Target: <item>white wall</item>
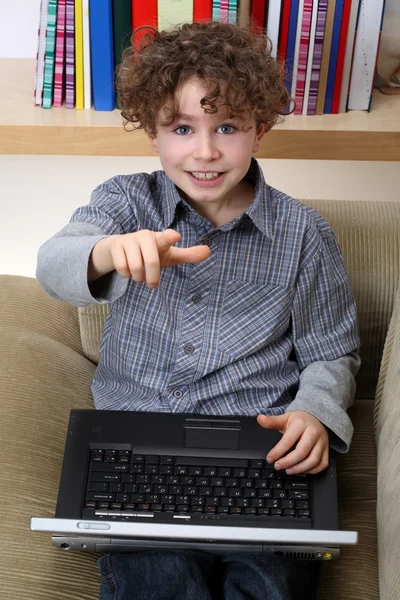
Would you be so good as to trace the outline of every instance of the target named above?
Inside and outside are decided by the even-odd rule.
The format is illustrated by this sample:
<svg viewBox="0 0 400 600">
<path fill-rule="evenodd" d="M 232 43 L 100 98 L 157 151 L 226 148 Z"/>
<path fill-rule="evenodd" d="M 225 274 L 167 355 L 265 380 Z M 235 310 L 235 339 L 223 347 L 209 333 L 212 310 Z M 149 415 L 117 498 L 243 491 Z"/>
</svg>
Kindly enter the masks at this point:
<svg viewBox="0 0 400 600">
<path fill-rule="evenodd" d="M 14 156 L 0 155 L 0 273 L 34 276 L 38 247 L 49 237 L 67 223 L 71 214 L 75 208 L 88 202 L 93 188 L 106 179 L 120 173 L 150 171 L 160 168 L 158 158 L 120 157 L 30 156 Z M 262 159 L 261 163 L 267 180 L 271 185 L 297 198 L 320 198 L 400 201 L 398 189 L 400 163 L 329 161 L 275 160 Z M 35 57 L 40 0 L 0 0 L 0 57 Z M 392 6 L 399 0 L 388 0 L 387 5 Z"/>
</svg>

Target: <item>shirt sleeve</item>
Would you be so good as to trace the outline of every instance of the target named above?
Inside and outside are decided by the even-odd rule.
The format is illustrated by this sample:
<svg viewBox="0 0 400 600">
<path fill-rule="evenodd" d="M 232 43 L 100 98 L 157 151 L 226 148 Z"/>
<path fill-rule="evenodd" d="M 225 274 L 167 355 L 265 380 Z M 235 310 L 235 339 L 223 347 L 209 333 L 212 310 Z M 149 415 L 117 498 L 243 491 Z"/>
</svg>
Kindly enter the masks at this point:
<svg viewBox="0 0 400 600">
<path fill-rule="evenodd" d="M 292 320 L 293 345 L 296 358 L 301 370 L 305 369 L 309 364 L 319 361 L 332 361 L 357 349 L 360 345 L 355 302 L 335 234 L 330 228 L 320 239 L 319 247 L 312 257 L 299 272 L 293 301 Z"/>
<path fill-rule="evenodd" d="M 359 369 L 361 361 L 357 352 L 353 352 L 331 361 L 322 361 L 314 362 L 304 369 L 300 375 L 299 388 L 296 396 L 289 406 L 286 411 L 302 410 L 311 414 L 328 428 L 330 435 L 330 445 L 339 452 L 345 453 L 349 450 L 354 428 L 346 411 L 353 402 L 356 388 L 355 377 Z"/>
<path fill-rule="evenodd" d="M 130 279 L 119 276 L 114 270 L 89 286 L 87 278 L 89 258 L 96 243 L 107 236 L 137 231 L 136 221 L 128 199 L 123 190 L 114 178 L 97 187 L 92 194 L 90 204 L 77 209 L 72 215 L 70 223 L 39 248 L 36 276 L 42 288 L 53 298 L 78 306 L 96 303 L 108 303 L 116 300 L 125 293 Z"/>
</svg>

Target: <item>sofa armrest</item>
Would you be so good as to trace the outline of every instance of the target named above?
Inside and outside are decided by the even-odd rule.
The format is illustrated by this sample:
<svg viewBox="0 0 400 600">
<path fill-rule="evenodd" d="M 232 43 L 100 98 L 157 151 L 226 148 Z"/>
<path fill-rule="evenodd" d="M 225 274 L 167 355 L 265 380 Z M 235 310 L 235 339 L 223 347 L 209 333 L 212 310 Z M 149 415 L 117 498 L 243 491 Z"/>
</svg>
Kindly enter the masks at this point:
<svg viewBox="0 0 400 600">
<path fill-rule="evenodd" d="M 97 556 L 84 553 L 65 553 L 52 547 L 50 535 L 30 531 L 30 516 L 50 517 L 54 515 L 69 413 L 72 408 L 93 408 L 90 386 L 95 366 L 82 355 L 77 309 L 51 299 L 39 287 L 36 280 L 24 277 L 0 276 L 0 299 L 2 307 L 0 322 L 0 469 L 2 481 L 0 488 L 0 504 L 2 508 L 2 546 L 8 550 L 2 553 L 0 564 L 0 579 L 8 597 L 18 600 L 28 597 L 56 600 L 68 597 L 85 600 L 98 598 L 99 580 L 95 563 Z"/>
<path fill-rule="evenodd" d="M 375 405 L 374 418 L 375 435 L 377 447 L 378 461 L 377 492 L 377 517 L 380 600 L 397 600 L 400 596 L 400 521 L 398 508 L 400 493 L 400 288 L 396 300 L 383 355 Z"/>
</svg>

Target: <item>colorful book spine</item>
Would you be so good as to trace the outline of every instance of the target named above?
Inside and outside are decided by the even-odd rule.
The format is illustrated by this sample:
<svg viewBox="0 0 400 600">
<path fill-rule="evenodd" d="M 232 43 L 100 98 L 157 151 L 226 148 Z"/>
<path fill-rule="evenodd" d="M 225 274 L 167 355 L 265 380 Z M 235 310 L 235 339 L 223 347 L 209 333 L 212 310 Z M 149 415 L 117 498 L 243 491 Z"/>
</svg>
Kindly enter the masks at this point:
<svg viewBox="0 0 400 600">
<path fill-rule="evenodd" d="M 360 0 L 352 0 L 347 39 L 346 42 L 346 47 L 342 82 L 340 99 L 339 112 L 342 113 L 346 112 L 346 108 L 349 89 L 351 67 L 355 41 L 355 33 Z"/>
<path fill-rule="evenodd" d="M 229 9 L 229 0 L 220 0 L 220 16 L 219 21 L 223 23 L 228 23 Z"/>
<path fill-rule="evenodd" d="M 219 21 L 220 19 L 220 0 L 213 0 L 212 9 L 212 20 L 215 21 Z"/>
<path fill-rule="evenodd" d="M 81 110 L 84 108 L 84 82 L 83 49 L 83 7 L 82 9 L 83 1 L 81 0 L 75 0 L 75 75 L 76 97 L 76 109 Z"/>
<path fill-rule="evenodd" d="M 55 57 L 56 24 L 57 20 L 57 0 L 49 0 L 46 40 L 45 63 L 44 73 L 43 94 L 43 108 L 51 108 L 53 100 L 53 85 L 54 79 Z"/>
<path fill-rule="evenodd" d="M 152 31 L 147 28 L 150 27 L 158 28 L 157 0 L 150 0 L 142 1 L 132 0 L 132 27 L 134 34 L 132 41 L 136 48 L 140 48 L 141 41 L 145 35 Z M 135 31 L 139 28 L 143 28 L 138 31 Z"/>
<path fill-rule="evenodd" d="M 238 11 L 238 0 L 229 0 L 229 6 L 228 10 L 229 14 L 228 15 L 228 22 L 232 24 L 236 24 L 237 23 Z"/>
<path fill-rule="evenodd" d="M 75 37 L 74 28 L 75 18 L 74 13 L 75 9 L 74 0 L 66 0 L 66 27 L 65 50 L 65 55 L 66 59 L 65 68 L 66 108 L 74 108 L 75 104 Z"/>
<path fill-rule="evenodd" d="M 316 30 L 315 34 L 314 49 L 312 63 L 312 68 L 309 94 L 307 110 L 307 115 L 315 115 L 316 111 L 317 96 L 320 70 L 321 66 L 322 52 L 327 9 L 328 0 L 319 0 L 318 9 Z"/>
<path fill-rule="evenodd" d="M 193 20 L 193 0 L 158 0 L 158 30 L 168 29 L 175 25 L 182 23 L 191 23 Z"/>
<path fill-rule="evenodd" d="M 336 0 L 336 4 L 335 11 L 332 38 L 328 75 L 326 91 L 324 107 L 324 114 L 331 114 L 336 72 L 338 55 L 341 25 L 343 12 L 343 0 Z"/>
<path fill-rule="evenodd" d="M 291 97 L 295 98 L 297 86 L 298 66 L 299 62 L 300 50 L 301 34 L 301 30 L 303 18 L 304 2 L 306 0 L 299 0 L 298 16 L 297 21 L 295 46 L 294 50 L 293 71 L 293 76 L 291 86 Z"/>
<path fill-rule="evenodd" d="M 346 48 L 346 40 L 347 42 L 349 24 L 352 0 L 344 0 L 342 20 L 339 38 L 339 43 L 336 70 L 333 93 L 332 106 L 331 110 L 332 114 L 337 114 L 339 110 L 341 91 L 343 76 L 344 64 Z"/>
<path fill-rule="evenodd" d="M 194 0 L 193 22 L 212 21 L 212 0 Z"/>
<path fill-rule="evenodd" d="M 290 13 L 288 37 L 286 57 L 285 68 L 285 86 L 289 94 L 291 94 L 292 82 L 293 78 L 294 66 L 294 61 L 296 37 L 297 26 L 299 6 L 299 0 L 291 0 Z"/>
<path fill-rule="evenodd" d="M 54 101 L 53 103 L 55 107 L 61 107 L 64 97 L 64 80 L 65 46 L 65 34 L 66 0 L 58 0 L 57 22 L 56 33 L 56 50 L 55 63 L 54 86 Z"/>
<path fill-rule="evenodd" d="M 278 41 L 278 49 L 277 58 L 281 63 L 285 63 L 286 59 L 287 46 L 288 42 L 289 26 L 290 11 L 291 5 L 291 0 L 283 0 L 281 15 L 280 29 Z"/>
<path fill-rule="evenodd" d="M 89 16 L 90 26 L 91 59 L 92 63 L 92 80 L 94 108 L 98 111 L 112 111 L 115 107 L 114 63 L 113 48 L 114 50 L 112 16 L 112 0 L 91 0 Z"/>
<path fill-rule="evenodd" d="M 36 61 L 36 79 L 34 95 L 34 101 L 35 105 L 42 106 L 45 57 L 46 41 L 46 36 L 48 13 L 49 0 L 41 0 L 39 25 L 38 32 L 38 45 Z"/>
<path fill-rule="evenodd" d="M 92 102 L 91 97 L 91 89 L 92 83 L 91 68 L 90 45 L 89 9 L 89 0 L 83 0 L 82 10 L 83 8 L 83 46 L 84 50 L 83 54 L 84 58 L 84 108 L 88 110 L 91 106 Z"/>
<path fill-rule="evenodd" d="M 266 0 L 257 0 L 257 2 L 252 1 L 251 8 L 251 27 L 254 34 L 258 34 L 264 30 L 265 19 L 266 5 Z"/>
<path fill-rule="evenodd" d="M 324 110 L 325 97 L 328 73 L 332 36 L 336 0 L 329 0 L 328 2 L 324 35 L 319 82 L 318 88 L 317 99 L 316 114 L 323 114 Z"/>
<path fill-rule="evenodd" d="M 318 0 L 313 0 L 310 33 L 308 54 L 307 65 L 306 77 L 305 82 L 303 103 L 302 110 L 302 115 L 307 115 L 308 107 L 309 96 L 311 84 L 311 79 L 313 67 L 314 51 L 315 42 L 318 11 Z"/>
<path fill-rule="evenodd" d="M 281 0 L 275 0 L 268 3 L 268 12 L 266 24 L 267 34 L 270 39 L 272 43 L 272 56 L 276 58 L 278 53 L 278 45 L 279 33 L 281 14 Z"/>
<path fill-rule="evenodd" d="M 303 102 L 304 96 L 306 75 L 310 37 L 310 33 L 312 12 L 312 0 L 304 0 L 303 14 L 301 28 L 299 54 L 295 99 L 296 103 L 295 114 L 302 114 Z"/>
</svg>

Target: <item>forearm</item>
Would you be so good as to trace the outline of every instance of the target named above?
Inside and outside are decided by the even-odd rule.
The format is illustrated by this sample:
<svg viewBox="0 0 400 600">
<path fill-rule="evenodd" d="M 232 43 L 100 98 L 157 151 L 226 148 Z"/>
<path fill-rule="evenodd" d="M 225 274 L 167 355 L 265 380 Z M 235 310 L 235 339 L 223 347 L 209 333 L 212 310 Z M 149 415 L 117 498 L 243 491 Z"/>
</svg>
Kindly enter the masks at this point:
<svg viewBox="0 0 400 600">
<path fill-rule="evenodd" d="M 333 361 L 320 361 L 312 363 L 303 370 L 300 376 L 299 388 L 295 398 L 286 411 L 303 410 L 313 415 L 330 430 L 330 445 L 340 452 L 348 452 L 353 433 L 353 426 L 346 411 L 353 402 L 356 387 L 354 378 L 360 368 L 360 359 L 357 352 L 352 352 Z"/>
<path fill-rule="evenodd" d="M 114 266 L 110 251 L 110 237 L 104 237 L 97 242 L 90 253 L 87 272 L 87 278 L 89 283 L 95 281 L 114 270 Z"/>
</svg>

